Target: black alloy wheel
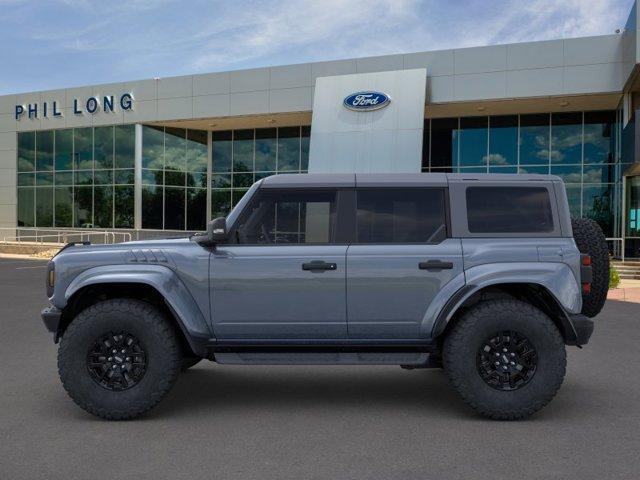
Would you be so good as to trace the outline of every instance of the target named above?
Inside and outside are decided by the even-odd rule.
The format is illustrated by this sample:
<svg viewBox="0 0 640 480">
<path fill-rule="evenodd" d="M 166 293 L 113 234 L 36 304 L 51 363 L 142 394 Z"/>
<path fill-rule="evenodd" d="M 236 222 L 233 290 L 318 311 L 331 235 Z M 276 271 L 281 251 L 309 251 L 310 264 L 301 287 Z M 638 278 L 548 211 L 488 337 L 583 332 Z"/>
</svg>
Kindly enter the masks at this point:
<svg viewBox="0 0 640 480">
<path fill-rule="evenodd" d="M 538 360 L 536 349 L 526 337 L 514 331 L 502 331 L 486 339 L 481 346 L 478 352 L 476 361 L 478 371 L 482 379 L 492 388 L 502 391 L 511 391 L 519 389 L 528 383 L 533 377 L 536 371 Z"/>
<path fill-rule="evenodd" d="M 89 350 L 86 361 L 88 370 L 91 377 L 99 386 L 111 391 L 122 391 L 132 388 L 140 382 L 147 370 L 147 356 L 145 350 L 139 340 L 131 334 L 125 331 L 109 332 L 96 340 Z"/>
</svg>

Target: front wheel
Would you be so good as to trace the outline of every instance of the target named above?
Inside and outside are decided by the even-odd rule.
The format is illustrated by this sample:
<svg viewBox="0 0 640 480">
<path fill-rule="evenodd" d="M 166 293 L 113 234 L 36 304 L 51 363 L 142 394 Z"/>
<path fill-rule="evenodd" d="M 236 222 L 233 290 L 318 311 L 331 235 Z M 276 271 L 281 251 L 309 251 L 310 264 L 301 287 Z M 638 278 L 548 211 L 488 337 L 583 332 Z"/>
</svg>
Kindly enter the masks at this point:
<svg viewBox="0 0 640 480">
<path fill-rule="evenodd" d="M 515 300 L 494 300 L 480 303 L 463 314 L 444 340 L 443 349 L 444 367 L 453 386 L 470 406 L 483 415 L 493 419 L 512 420 L 524 418 L 543 408 L 553 398 L 563 382 L 566 368 L 566 354 L 563 338 L 552 320 L 539 310 L 528 303 Z"/>
<path fill-rule="evenodd" d="M 173 326 L 163 314 L 151 304 L 133 299 L 111 299 L 93 305 L 82 311 L 71 323 L 61 339 L 58 355 L 58 370 L 64 387 L 71 398 L 84 410 L 104 419 L 115 420 L 131 419 L 140 415 L 152 408 L 166 396 L 175 382 L 181 368 L 182 352 Z"/>
</svg>

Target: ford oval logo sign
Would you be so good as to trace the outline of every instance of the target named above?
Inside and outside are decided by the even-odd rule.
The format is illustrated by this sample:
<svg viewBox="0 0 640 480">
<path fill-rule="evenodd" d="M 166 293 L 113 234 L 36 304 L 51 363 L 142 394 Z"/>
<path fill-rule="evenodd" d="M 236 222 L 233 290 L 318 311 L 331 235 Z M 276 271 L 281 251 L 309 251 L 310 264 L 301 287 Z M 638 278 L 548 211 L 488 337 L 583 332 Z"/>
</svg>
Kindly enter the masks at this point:
<svg viewBox="0 0 640 480">
<path fill-rule="evenodd" d="M 356 111 L 369 111 L 383 108 L 389 104 L 391 100 L 389 96 L 383 93 L 374 91 L 364 91 L 360 92 L 357 92 L 347 96 L 344 100 L 343 103 L 346 108 Z"/>
</svg>

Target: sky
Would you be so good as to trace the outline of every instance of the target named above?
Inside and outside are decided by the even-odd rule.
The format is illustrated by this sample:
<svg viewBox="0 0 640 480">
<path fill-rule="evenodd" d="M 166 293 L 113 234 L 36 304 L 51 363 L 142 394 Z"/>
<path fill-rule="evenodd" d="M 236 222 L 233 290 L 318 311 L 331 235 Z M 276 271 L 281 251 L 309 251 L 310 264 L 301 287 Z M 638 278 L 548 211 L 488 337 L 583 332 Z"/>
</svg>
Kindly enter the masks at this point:
<svg viewBox="0 0 640 480">
<path fill-rule="evenodd" d="M 623 28 L 634 0 L 250 0 L 101 0 L 0 0 L 0 95 L 150 78 L 409 52 L 607 34 Z"/>
</svg>

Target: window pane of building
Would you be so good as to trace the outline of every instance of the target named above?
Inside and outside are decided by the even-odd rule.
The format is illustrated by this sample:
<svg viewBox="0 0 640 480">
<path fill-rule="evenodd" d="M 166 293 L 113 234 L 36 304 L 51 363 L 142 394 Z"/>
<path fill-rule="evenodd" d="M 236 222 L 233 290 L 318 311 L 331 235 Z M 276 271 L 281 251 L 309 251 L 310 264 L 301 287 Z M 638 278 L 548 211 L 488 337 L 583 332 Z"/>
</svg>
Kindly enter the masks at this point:
<svg viewBox="0 0 640 480">
<path fill-rule="evenodd" d="M 142 216 L 142 228 L 153 229 L 163 229 L 163 187 L 149 186 L 144 186 L 142 189 L 142 210 L 144 213 Z"/>
<path fill-rule="evenodd" d="M 187 188 L 187 230 L 205 230 L 206 226 L 206 216 L 207 194 L 206 189 Z"/>
<path fill-rule="evenodd" d="M 212 188 L 231 188 L 231 174 L 213 174 L 212 177 Z"/>
<path fill-rule="evenodd" d="M 578 217 L 582 216 L 581 212 L 582 196 L 582 188 L 580 184 L 565 184 L 570 211 L 571 216 Z"/>
<path fill-rule="evenodd" d="M 134 228 L 134 186 L 114 186 L 114 228 Z"/>
<path fill-rule="evenodd" d="M 494 116 L 489 119 L 490 126 L 489 137 L 489 154 L 488 161 L 489 165 L 502 166 L 513 165 L 517 165 L 518 145 L 518 119 L 517 115 L 512 115 L 508 116 Z"/>
<path fill-rule="evenodd" d="M 109 185 L 113 184 L 113 170 L 94 170 L 94 185 Z"/>
<path fill-rule="evenodd" d="M 74 158 L 75 156 L 74 168 L 83 170 L 88 169 L 93 169 L 93 128 L 78 128 L 74 130 Z"/>
<path fill-rule="evenodd" d="M 114 170 L 114 184 L 134 184 L 134 169 L 124 169 L 120 170 Z"/>
<path fill-rule="evenodd" d="M 115 127 L 115 168 L 134 168 L 135 158 L 135 125 L 119 125 Z"/>
<path fill-rule="evenodd" d="M 563 166 L 557 165 L 551 165 L 550 174 L 559 176 L 566 183 L 576 183 L 580 184 L 582 180 L 582 166 L 580 165 Z"/>
<path fill-rule="evenodd" d="M 298 171 L 300 168 L 300 149 L 301 145 L 300 140 L 300 127 L 284 127 L 278 129 L 278 150 L 277 169 L 281 172 L 287 172 Z"/>
<path fill-rule="evenodd" d="M 58 187 L 54 189 L 55 213 L 55 227 L 73 227 L 73 191 L 71 187 Z"/>
<path fill-rule="evenodd" d="M 53 185 L 53 173 L 49 172 L 36 172 L 36 177 L 35 175 L 36 182 L 36 186 L 49 186 Z"/>
<path fill-rule="evenodd" d="M 206 171 L 204 172 L 188 172 L 186 175 L 186 185 L 189 187 L 194 187 L 207 188 L 207 175 Z"/>
<path fill-rule="evenodd" d="M 257 129 L 255 132 L 255 171 L 276 171 L 277 137 L 277 128 L 268 128 L 266 129 Z"/>
<path fill-rule="evenodd" d="M 613 185 L 609 184 L 603 184 L 601 185 L 584 185 L 583 190 L 583 205 L 582 216 L 595 220 L 601 227 L 606 237 L 613 237 L 613 213 L 612 209 L 613 203 Z"/>
<path fill-rule="evenodd" d="M 308 171 L 309 158 L 310 142 L 311 126 L 301 126 L 301 152 L 300 167 L 302 172 Z"/>
<path fill-rule="evenodd" d="M 212 218 L 227 216 L 231 210 L 231 190 L 213 190 L 212 193 Z"/>
<path fill-rule="evenodd" d="M 74 217 L 75 227 L 82 228 L 92 227 L 93 223 L 93 188 L 84 186 L 74 187 Z"/>
<path fill-rule="evenodd" d="M 487 166 L 488 132 L 488 117 L 470 117 L 460 119 L 459 142 L 460 142 L 459 151 L 459 167 L 465 167 L 469 166 L 478 167 Z"/>
<path fill-rule="evenodd" d="M 74 181 L 75 185 L 93 185 L 93 170 L 76 170 L 74 173 Z"/>
<path fill-rule="evenodd" d="M 17 225 L 24 227 L 34 227 L 35 188 L 18 188 L 17 195 L 18 199 L 17 220 Z"/>
<path fill-rule="evenodd" d="M 113 228 L 113 186 L 96 186 L 94 190 L 94 228 Z"/>
<path fill-rule="evenodd" d="M 225 131 L 223 132 L 212 132 L 212 168 L 214 172 L 231 172 L 232 156 L 232 131 Z"/>
<path fill-rule="evenodd" d="M 616 176 L 616 164 L 607 164 L 599 165 L 595 165 L 584 165 L 583 170 L 583 183 L 611 183 L 615 182 L 617 177 L 621 175 Z"/>
<path fill-rule="evenodd" d="M 164 131 L 163 127 L 142 126 L 142 168 L 159 169 L 164 169 Z"/>
<path fill-rule="evenodd" d="M 165 135 L 165 171 L 174 170 L 172 171 L 185 172 L 186 170 L 186 149 L 187 145 L 186 140 L 186 129 L 166 128 Z M 177 185 L 185 185 L 185 175 L 181 176 L 182 181 Z M 167 178 L 165 175 L 165 182 L 167 182 Z"/>
<path fill-rule="evenodd" d="M 614 133 L 615 117 L 615 112 L 585 112 L 584 117 L 584 164 L 605 163 L 615 163 L 615 137 Z"/>
<path fill-rule="evenodd" d="M 35 132 L 18 133 L 18 171 L 21 172 L 35 171 Z"/>
<path fill-rule="evenodd" d="M 185 230 L 185 188 L 165 187 L 165 200 L 164 210 L 165 208 L 164 228 L 174 230 Z"/>
<path fill-rule="evenodd" d="M 154 170 L 142 169 L 141 175 L 142 177 L 142 184 L 145 185 L 160 185 L 160 186 L 164 185 L 164 170 Z"/>
<path fill-rule="evenodd" d="M 36 170 L 43 171 L 51 171 L 53 167 L 54 136 L 53 131 L 41 131 L 36 133 Z"/>
<path fill-rule="evenodd" d="M 550 158 L 551 164 L 580 164 L 582 161 L 582 113 L 578 112 L 574 113 L 566 113 L 552 114 L 551 126 L 551 149 Z"/>
<path fill-rule="evenodd" d="M 113 169 L 114 143 L 114 131 L 113 127 L 96 127 L 94 130 L 94 153 L 95 169 Z"/>
<path fill-rule="evenodd" d="M 233 146 L 233 172 L 250 172 L 254 170 L 253 166 L 254 146 L 254 130 L 235 130 L 233 133 L 234 137 Z"/>
<path fill-rule="evenodd" d="M 35 185 L 35 177 L 34 173 L 18 173 L 17 178 L 17 185 L 20 186 L 31 186 Z"/>
<path fill-rule="evenodd" d="M 53 227 L 53 188 L 49 187 L 43 187 L 41 188 L 36 188 L 36 227 Z"/>
<path fill-rule="evenodd" d="M 443 240 L 446 236 L 445 203 L 444 191 L 440 189 L 362 189 L 357 191 L 357 243 L 437 243 Z"/>
<path fill-rule="evenodd" d="M 55 130 L 55 150 L 54 163 L 56 172 L 61 171 L 73 170 L 73 129 L 66 129 L 64 130 Z"/>
<path fill-rule="evenodd" d="M 550 118 L 548 114 L 534 114 L 530 115 L 520 115 L 520 134 L 519 147 L 520 165 L 545 165 L 549 163 L 550 122 Z"/>
<path fill-rule="evenodd" d="M 187 146 L 186 169 L 191 172 L 206 172 L 207 170 L 208 157 L 207 136 L 207 132 L 199 130 L 187 130 Z"/>
<path fill-rule="evenodd" d="M 458 119 L 431 119 L 431 169 L 438 168 L 450 169 L 455 163 L 457 166 L 457 138 Z"/>
</svg>

